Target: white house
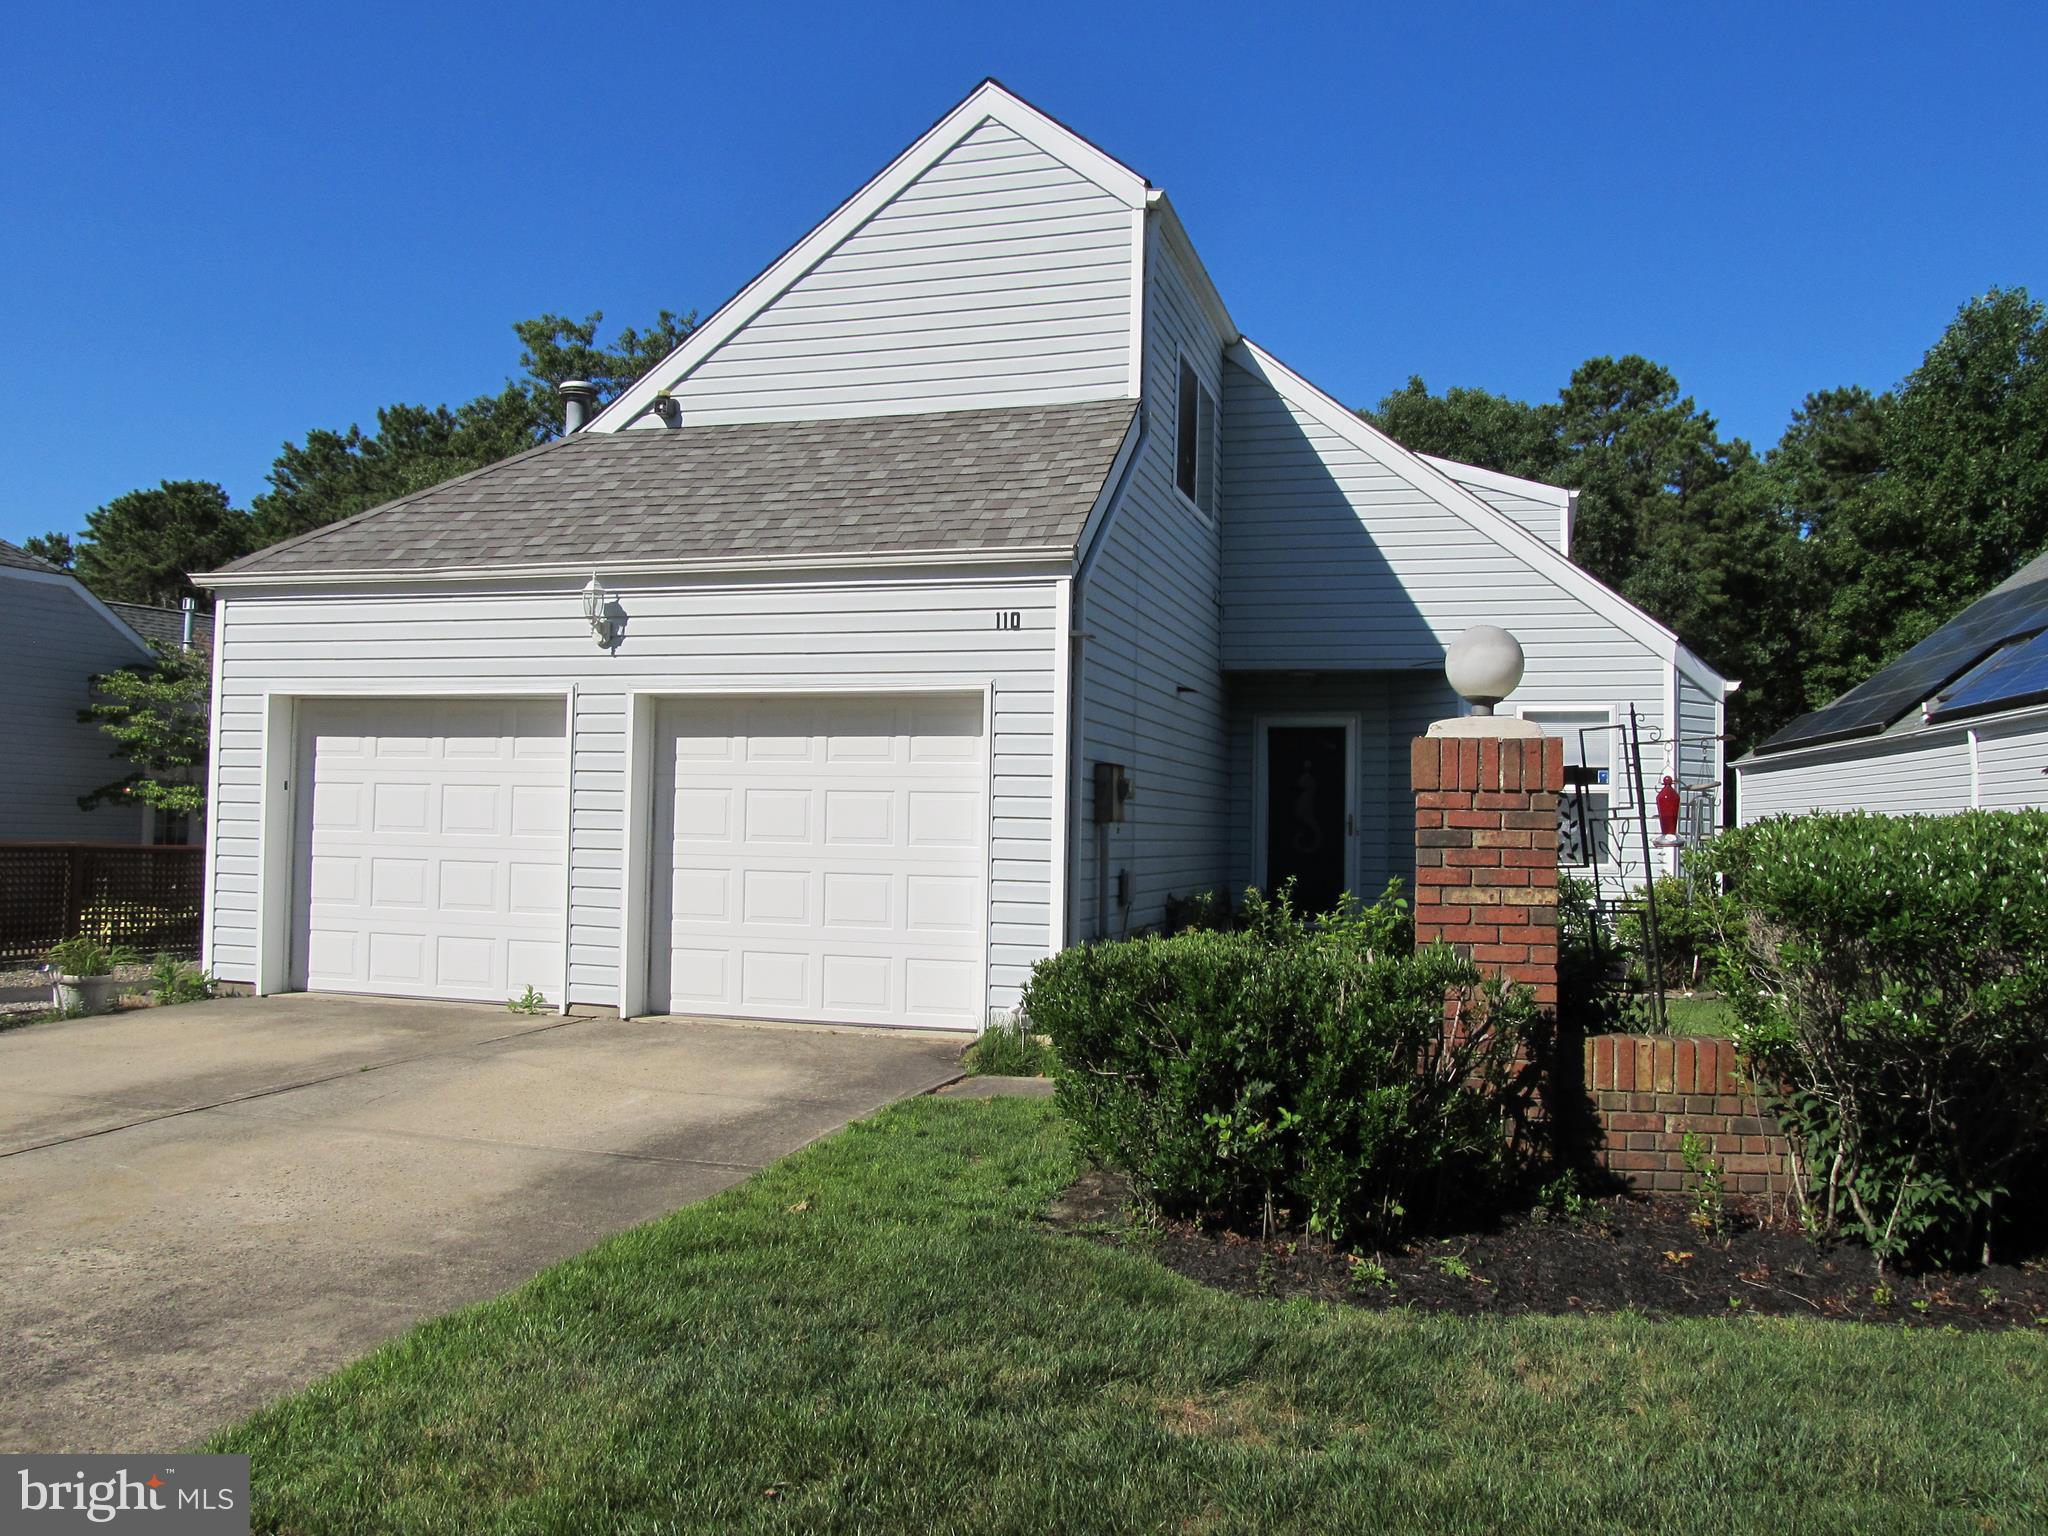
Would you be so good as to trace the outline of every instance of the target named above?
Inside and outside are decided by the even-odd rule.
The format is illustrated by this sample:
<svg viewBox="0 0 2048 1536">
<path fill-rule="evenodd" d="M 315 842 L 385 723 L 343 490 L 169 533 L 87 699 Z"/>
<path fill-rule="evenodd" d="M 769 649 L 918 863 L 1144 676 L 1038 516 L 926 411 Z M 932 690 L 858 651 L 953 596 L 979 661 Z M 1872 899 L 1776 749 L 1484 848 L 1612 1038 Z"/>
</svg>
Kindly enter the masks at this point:
<svg viewBox="0 0 2048 1536">
<path fill-rule="evenodd" d="M 2048 553 L 2043 553 L 1890 665 L 1828 705 L 1797 719 L 1736 762 L 1738 819 L 1745 824 L 1774 814 L 1859 810 L 1898 814 L 2048 807 Z"/>
<path fill-rule="evenodd" d="M 1157 924 L 1169 896 L 1295 877 L 1316 900 L 1411 872 L 1408 740 L 1457 705 L 1441 677 L 1445 642 L 1478 620 L 1512 628 L 1529 655 L 1515 707 L 1567 732 L 1640 713 L 1685 759 L 1651 765 L 1717 783 L 1723 682 L 1657 624 L 1571 563 L 1569 493 L 1408 453 L 1239 332 L 1163 192 L 994 82 L 984 83 L 580 431 L 530 453 L 239 561 L 221 570 L 206 964 L 250 985 L 497 1000 L 531 983 L 557 1003 L 653 1012 L 966 1026 L 1013 1006 L 1034 962 L 1070 941 Z"/>
<path fill-rule="evenodd" d="M 91 675 L 154 660 L 144 636 L 69 573 L 0 541 L 0 653 L 8 658 L 6 729 L 0 733 L 0 842 L 148 842 L 154 817 L 146 807 L 103 804 L 88 812 L 79 809 L 79 798 L 123 776 L 129 765 L 115 759 L 111 740 L 93 724 L 80 722 Z"/>
</svg>

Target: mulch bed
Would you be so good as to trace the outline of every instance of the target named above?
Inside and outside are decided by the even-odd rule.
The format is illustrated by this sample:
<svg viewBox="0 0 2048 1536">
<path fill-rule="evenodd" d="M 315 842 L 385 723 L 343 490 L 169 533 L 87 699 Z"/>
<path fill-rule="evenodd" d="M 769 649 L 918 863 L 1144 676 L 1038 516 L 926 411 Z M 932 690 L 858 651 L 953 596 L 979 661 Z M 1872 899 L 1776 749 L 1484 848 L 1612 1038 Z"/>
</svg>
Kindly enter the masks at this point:
<svg viewBox="0 0 2048 1536">
<path fill-rule="evenodd" d="M 1720 1233 L 1698 1227 L 1688 1197 L 1623 1195 L 1590 1200 L 1575 1218 L 1512 1211 L 1467 1230 L 1419 1238 L 1395 1248 L 1351 1256 L 1298 1232 L 1266 1239 L 1176 1223 L 1145 1223 L 1131 1213 L 1128 1185 L 1119 1176 L 1091 1170 L 1047 1214 L 1051 1225 L 1143 1252 L 1190 1279 L 1239 1295 L 1316 1300 L 1467 1315 L 1596 1314 L 1629 1310 L 1653 1316 L 1794 1316 L 1930 1328 L 1987 1329 L 2048 1326 L 2048 1262 L 1993 1266 L 1967 1274 L 1880 1272 L 1868 1251 L 1849 1244 L 1818 1244 L 1784 1223 L 1765 1223 L 1756 1209 L 1731 1202 Z"/>
</svg>

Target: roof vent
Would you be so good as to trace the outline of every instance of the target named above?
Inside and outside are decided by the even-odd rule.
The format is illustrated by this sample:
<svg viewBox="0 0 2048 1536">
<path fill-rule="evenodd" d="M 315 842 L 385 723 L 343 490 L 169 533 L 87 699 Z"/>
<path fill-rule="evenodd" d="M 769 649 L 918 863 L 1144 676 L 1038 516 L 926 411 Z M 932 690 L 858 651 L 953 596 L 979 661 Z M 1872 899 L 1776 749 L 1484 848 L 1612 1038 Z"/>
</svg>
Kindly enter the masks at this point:
<svg viewBox="0 0 2048 1536">
<path fill-rule="evenodd" d="M 597 388 L 587 380 L 569 379 L 557 384 L 556 389 L 564 404 L 564 435 L 572 435 L 582 430 L 588 423 L 597 399 Z"/>
</svg>

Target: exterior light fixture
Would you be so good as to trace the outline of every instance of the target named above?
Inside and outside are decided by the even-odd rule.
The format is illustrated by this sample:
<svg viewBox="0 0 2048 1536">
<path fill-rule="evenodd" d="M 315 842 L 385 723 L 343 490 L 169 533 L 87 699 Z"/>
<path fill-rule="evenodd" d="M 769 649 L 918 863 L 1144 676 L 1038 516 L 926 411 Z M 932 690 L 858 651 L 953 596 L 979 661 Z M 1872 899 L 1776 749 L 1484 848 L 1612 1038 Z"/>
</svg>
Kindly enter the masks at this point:
<svg viewBox="0 0 2048 1536">
<path fill-rule="evenodd" d="M 1525 661 L 1523 650 L 1513 635 L 1498 626 L 1482 624 L 1469 628 L 1447 647 L 1445 673 L 1453 689 L 1471 704 L 1475 715 L 1492 716 L 1495 706 L 1513 692 L 1523 678 Z"/>
<path fill-rule="evenodd" d="M 610 648 L 614 639 L 614 625 L 609 612 L 610 595 L 594 572 L 592 578 L 582 592 L 582 604 L 583 616 L 590 625 L 597 645 L 601 648 Z"/>
</svg>

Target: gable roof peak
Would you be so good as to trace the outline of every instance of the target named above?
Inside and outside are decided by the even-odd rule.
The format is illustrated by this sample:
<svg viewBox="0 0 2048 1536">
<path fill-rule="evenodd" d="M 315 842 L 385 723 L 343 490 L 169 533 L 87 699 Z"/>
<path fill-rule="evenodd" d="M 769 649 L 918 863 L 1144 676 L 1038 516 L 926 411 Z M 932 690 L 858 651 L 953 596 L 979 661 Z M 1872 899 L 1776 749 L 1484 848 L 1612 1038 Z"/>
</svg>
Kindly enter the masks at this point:
<svg viewBox="0 0 2048 1536">
<path fill-rule="evenodd" d="M 1137 213 L 1146 209 L 1151 187 L 1144 177 L 989 76 L 843 203 L 696 328 L 672 353 L 600 410 L 584 430 L 603 433 L 624 429 L 647 412 L 658 394 L 735 334 L 900 192 L 986 122 L 993 121 L 1039 148 Z"/>
</svg>

